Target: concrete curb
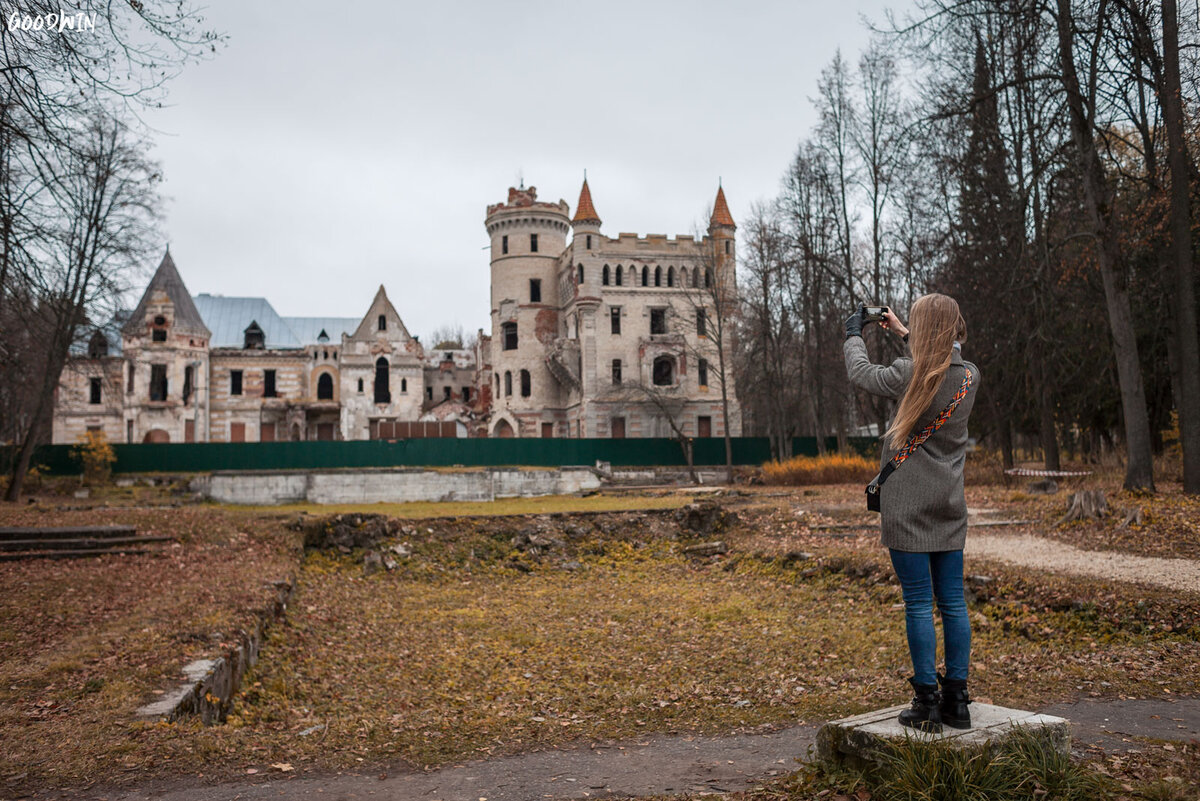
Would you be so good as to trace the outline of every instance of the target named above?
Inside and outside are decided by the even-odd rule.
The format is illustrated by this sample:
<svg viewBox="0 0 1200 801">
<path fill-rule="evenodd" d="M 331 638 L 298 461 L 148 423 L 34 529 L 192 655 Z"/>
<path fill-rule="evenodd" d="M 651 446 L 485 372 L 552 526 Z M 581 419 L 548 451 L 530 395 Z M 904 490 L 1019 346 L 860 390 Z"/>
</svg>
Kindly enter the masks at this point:
<svg viewBox="0 0 1200 801">
<path fill-rule="evenodd" d="M 172 721 L 191 715 L 198 715 L 205 725 L 222 722 L 233 696 L 237 691 L 245 674 L 257 661 L 263 639 L 272 624 L 283 618 L 295 588 L 296 580 L 294 575 L 287 580 L 273 582 L 267 585 L 274 588 L 274 598 L 258 611 L 256 622 L 251 631 L 242 633 L 239 644 L 220 658 L 195 660 L 181 668 L 186 681 L 156 700 L 141 707 L 135 713 L 136 718 Z"/>
</svg>

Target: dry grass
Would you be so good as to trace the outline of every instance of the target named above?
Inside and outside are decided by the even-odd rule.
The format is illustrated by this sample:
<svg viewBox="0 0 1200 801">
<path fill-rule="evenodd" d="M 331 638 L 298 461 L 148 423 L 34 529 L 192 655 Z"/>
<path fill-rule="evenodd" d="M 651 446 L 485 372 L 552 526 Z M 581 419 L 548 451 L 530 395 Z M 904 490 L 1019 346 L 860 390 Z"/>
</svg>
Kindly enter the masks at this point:
<svg viewBox="0 0 1200 801">
<path fill-rule="evenodd" d="M 0 644 L 6 688 L 25 653 L 40 661 L 37 676 L 0 697 L 0 779 L 11 779 L 7 790 L 126 783 L 157 777 L 229 778 L 287 762 L 299 772 L 444 764 L 474 757 L 659 732 L 724 733 L 752 727 L 818 721 L 906 700 L 907 655 L 897 589 L 872 538 L 849 541 L 808 534 L 791 510 L 794 499 L 824 504 L 860 500 L 861 488 L 822 487 L 812 496 L 762 492 L 740 525 L 719 534 L 734 548 L 729 557 L 695 561 L 684 558 L 669 515 L 637 515 L 446 520 L 431 521 L 407 535 L 413 554 L 394 571 L 366 575 L 355 557 L 315 553 L 305 560 L 287 622 L 275 628 L 225 727 L 137 724 L 127 716 L 158 680 L 204 646 L 168 639 L 165 632 L 226 630 L 231 624 L 220 590 L 204 594 L 174 571 L 181 590 L 137 589 L 150 576 L 107 569 L 115 575 L 55 576 L 34 594 L 9 579 L 0 631 L 45 606 L 50 616 L 29 632 L 51 630 L 61 616 L 75 644 L 40 652 L 30 632 Z M 989 602 L 975 609 L 973 688 L 979 698 L 1030 709 L 1092 692 L 1148 697 L 1200 692 L 1194 666 L 1200 658 L 1194 607 L 1170 595 L 1034 574 L 1011 575 L 993 566 Z M 237 556 L 261 548 L 287 555 L 280 511 L 228 513 L 209 508 L 207 517 L 186 517 L 197 556 L 216 559 L 222 573 L 244 576 Z M 85 637 L 89 580 L 124 586 L 137 600 L 96 630 L 96 644 Z M 513 538 L 534 531 L 561 541 L 541 552 L 517 549 Z M 793 549 L 818 553 L 816 563 L 782 556 Z M 269 573 L 269 564 L 252 560 L 247 568 Z"/>
<path fill-rule="evenodd" d="M 879 470 L 877 461 L 856 455 L 836 453 L 817 457 L 797 456 L 782 462 L 774 461 L 763 464 L 763 479 L 766 484 L 798 486 L 845 483 L 867 483 Z"/>
<path fill-rule="evenodd" d="M 268 599 L 264 581 L 286 578 L 299 566 L 298 535 L 271 521 L 258 521 L 249 529 L 242 518 L 203 508 L 131 512 L 42 512 L 26 507 L 2 506 L 0 516 L 2 525 L 135 524 L 141 533 L 169 533 L 181 539 L 162 555 L 58 561 L 42 560 L 0 563 L 0 780 L 25 775 L 15 785 L 32 787 L 87 783 L 91 776 L 114 777 L 121 774 L 125 752 L 137 749 L 133 710 L 154 698 L 154 691 L 173 686 L 183 664 L 196 658 L 216 656 L 236 642 L 238 631 L 253 623 L 253 612 Z"/>
<path fill-rule="evenodd" d="M 352 513 L 382 514 L 391 517 L 410 519 L 467 516 L 501 516 L 588 512 L 612 512 L 678 508 L 695 500 L 693 495 L 665 492 L 661 494 L 617 495 L 598 494 L 586 496 L 561 495 L 526 498 L 507 498 L 489 502 L 469 502 L 465 501 L 356 504 L 291 504 L 268 507 L 234 506 L 222 507 L 230 510 L 256 514 L 267 513 L 325 515 Z"/>
</svg>

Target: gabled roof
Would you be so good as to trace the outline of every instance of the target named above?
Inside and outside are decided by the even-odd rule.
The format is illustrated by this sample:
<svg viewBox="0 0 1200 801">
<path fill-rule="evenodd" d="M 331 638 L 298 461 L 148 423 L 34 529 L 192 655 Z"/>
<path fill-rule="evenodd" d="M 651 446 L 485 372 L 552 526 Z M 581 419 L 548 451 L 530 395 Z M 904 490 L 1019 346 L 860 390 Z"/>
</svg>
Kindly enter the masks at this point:
<svg viewBox="0 0 1200 801">
<path fill-rule="evenodd" d="M 159 291 L 164 292 L 174 306 L 174 315 L 173 328 L 178 331 L 209 337 L 211 333 L 193 301 L 178 272 L 168 248 L 158 268 L 134 310 L 122 328 L 123 333 L 136 334 L 144 331 L 146 314 L 152 298 Z"/>
<path fill-rule="evenodd" d="M 714 204 L 712 215 L 710 219 L 710 227 L 717 226 L 725 226 L 737 228 L 728 206 L 723 192 L 723 188 L 719 186 L 717 195 Z"/>
<path fill-rule="evenodd" d="M 585 177 L 581 190 L 576 212 L 572 219 L 572 223 L 593 222 L 599 225 L 601 221 L 594 207 L 589 188 L 586 177 Z"/>
<path fill-rule="evenodd" d="M 388 326 L 386 333 L 388 339 L 396 339 L 395 333 L 402 334 L 404 339 L 412 339 L 402 320 L 387 296 L 384 288 L 381 284 L 367 312 L 351 337 L 356 339 L 373 340 L 378 331 L 377 321 L 379 316 L 383 315 L 387 318 Z"/>
</svg>

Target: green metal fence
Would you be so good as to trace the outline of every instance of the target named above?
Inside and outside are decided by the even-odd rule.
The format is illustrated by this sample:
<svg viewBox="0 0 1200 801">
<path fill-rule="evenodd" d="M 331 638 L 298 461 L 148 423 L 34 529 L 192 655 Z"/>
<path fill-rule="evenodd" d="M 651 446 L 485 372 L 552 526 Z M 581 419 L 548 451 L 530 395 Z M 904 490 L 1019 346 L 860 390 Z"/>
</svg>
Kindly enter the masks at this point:
<svg viewBox="0 0 1200 801">
<path fill-rule="evenodd" d="M 487 467 L 513 465 L 552 467 L 567 465 L 592 465 L 601 460 L 622 467 L 655 466 L 682 466 L 686 463 L 678 443 L 670 439 L 421 439 L 390 441 L 330 441 L 227 443 L 116 444 L 114 473 L 175 472 L 208 472 L 218 470 L 290 470 L 421 466 L 444 467 Z M 38 448 L 33 464 L 50 475 L 68 475 L 82 472 L 72 445 L 51 445 Z M 771 458 L 768 438 L 733 438 L 733 462 L 737 465 L 759 465 Z M 725 463 L 724 439 L 706 438 L 693 441 L 696 466 L 717 466 Z M 816 438 L 795 438 L 792 451 L 797 455 L 816 455 Z M 867 455 L 878 452 L 874 438 L 851 438 L 851 449 Z M 836 442 L 830 438 L 827 447 L 836 449 Z"/>
</svg>

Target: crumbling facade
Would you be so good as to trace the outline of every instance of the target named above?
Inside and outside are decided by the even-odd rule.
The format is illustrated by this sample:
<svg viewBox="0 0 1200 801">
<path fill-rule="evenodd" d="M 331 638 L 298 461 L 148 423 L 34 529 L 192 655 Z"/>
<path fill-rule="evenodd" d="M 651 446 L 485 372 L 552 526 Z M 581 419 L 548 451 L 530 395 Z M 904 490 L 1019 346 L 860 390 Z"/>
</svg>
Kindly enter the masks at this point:
<svg viewBox="0 0 1200 801">
<path fill-rule="evenodd" d="M 493 437 L 652 437 L 725 435 L 721 389 L 729 401 L 730 435 L 741 435 L 741 416 L 731 369 L 732 311 L 736 296 L 735 226 L 722 190 L 718 191 L 706 236 L 604 235 L 585 179 L 573 218 L 565 201 L 539 202 L 534 187 L 510 188 L 507 202 L 488 206 L 485 224 L 491 240 L 492 330 L 490 360 L 493 394 L 488 432 Z"/>
<path fill-rule="evenodd" d="M 281 317 L 265 299 L 189 294 L 168 251 L 134 311 L 97 330 L 70 361 L 58 388 L 53 426 L 53 442 L 74 443 L 89 430 L 101 431 L 113 442 L 220 442 L 358 439 L 465 435 L 469 428 L 459 417 L 472 418 L 476 412 L 468 406 L 439 410 L 426 391 L 427 375 L 441 380 L 442 366 L 430 364 L 419 341 L 410 334 L 381 286 L 363 318 Z M 455 380 L 475 373 L 469 350 L 457 355 Z M 412 427 L 433 410 L 435 420 L 447 425 Z"/>
<path fill-rule="evenodd" d="M 741 434 L 741 415 L 732 374 L 732 311 L 736 301 L 735 224 L 719 188 L 706 236 L 604 235 L 585 179 L 573 218 L 566 202 L 538 202 L 535 188 L 511 188 L 506 202 L 488 206 L 485 223 L 491 242 L 491 324 L 470 347 L 426 350 L 408 330 L 381 285 L 363 318 L 281 317 L 266 299 L 189 294 L 168 250 L 135 309 L 99 328 L 74 352 L 57 390 L 52 441 L 73 444 L 88 431 L 102 431 L 113 443 L 395 439 L 423 436 L 559 437 L 719 437 L 725 434 L 723 397 L 728 401 L 731 436 Z"/>
</svg>

